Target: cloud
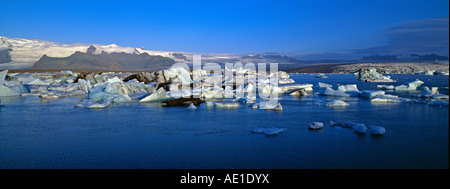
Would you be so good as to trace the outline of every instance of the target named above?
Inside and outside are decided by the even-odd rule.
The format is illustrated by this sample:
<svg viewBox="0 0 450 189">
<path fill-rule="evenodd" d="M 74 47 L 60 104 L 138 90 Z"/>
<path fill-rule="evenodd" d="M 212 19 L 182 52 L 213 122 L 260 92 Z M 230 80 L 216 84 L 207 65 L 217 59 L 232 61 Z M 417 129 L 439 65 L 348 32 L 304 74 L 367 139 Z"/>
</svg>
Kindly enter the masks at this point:
<svg viewBox="0 0 450 189">
<path fill-rule="evenodd" d="M 381 34 L 389 38 L 389 40 L 386 45 L 364 49 L 355 50 L 353 54 L 371 55 L 375 54 L 392 55 L 399 55 L 408 56 L 413 53 L 422 54 L 429 54 L 433 53 L 448 56 L 449 54 L 449 17 L 443 17 L 441 18 L 437 18 L 418 20 L 401 23 L 389 28 L 383 29 Z"/>
</svg>

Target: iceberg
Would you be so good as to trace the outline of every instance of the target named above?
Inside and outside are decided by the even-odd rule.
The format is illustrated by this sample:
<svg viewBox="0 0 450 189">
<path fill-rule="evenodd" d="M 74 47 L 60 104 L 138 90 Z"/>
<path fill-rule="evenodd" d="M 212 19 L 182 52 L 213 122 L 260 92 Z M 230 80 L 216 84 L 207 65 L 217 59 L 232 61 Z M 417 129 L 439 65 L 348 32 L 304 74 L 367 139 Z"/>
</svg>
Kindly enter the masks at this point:
<svg viewBox="0 0 450 189">
<path fill-rule="evenodd" d="M 269 101 L 265 101 L 261 102 L 258 104 L 259 108 L 259 109 L 272 110 L 282 111 L 282 107 L 280 103 L 277 103 L 279 102 L 275 100 L 271 100 Z"/>
<path fill-rule="evenodd" d="M 349 105 L 349 104 L 343 101 L 339 100 L 332 100 L 324 105 L 328 106 L 326 107 L 345 107 Z"/>
<path fill-rule="evenodd" d="M 309 124 L 308 127 L 310 129 L 317 130 L 322 129 L 324 125 L 322 124 L 324 123 L 318 122 L 313 122 Z"/>
<path fill-rule="evenodd" d="M 156 93 L 154 93 L 140 100 L 140 102 L 156 102 L 163 101 L 171 99 L 171 97 L 167 95 L 164 89 L 163 88 L 159 88 Z"/>
<path fill-rule="evenodd" d="M 287 130 L 286 128 L 282 128 L 273 127 L 269 128 L 256 128 L 250 131 L 253 133 L 264 134 L 267 136 L 271 136 L 278 135 L 278 134 L 283 132 Z"/>
<path fill-rule="evenodd" d="M 355 73 L 356 75 L 356 79 L 361 81 L 370 82 L 396 82 L 393 80 L 389 78 L 391 77 L 387 76 L 383 76 L 382 74 L 378 73 L 376 68 L 364 68 Z"/>
<path fill-rule="evenodd" d="M 238 103 L 228 103 L 226 102 L 222 103 L 216 102 L 218 103 L 214 103 L 214 107 L 216 108 L 223 109 L 235 109 L 240 107 L 240 104 Z"/>
<path fill-rule="evenodd" d="M 284 92 L 288 92 L 288 93 L 296 91 L 300 89 L 304 89 L 306 92 L 311 91 L 313 91 L 312 87 L 314 86 L 311 84 L 289 84 L 287 85 L 282 85 L 278 87 Z"/>
<path fill-rule="evenodd" d="M 369 131 L 371 135 L 383 135 L 385 133 L 385 129 L 384 127 L 376 126 L 369 126 Z"/>
<path fill-rule="evenodd" d="M 326 87 L 331 88 L 332 88 L 332 85 L 320 82 L 318 82 L 315 86 L 315 88 L 321 89 L 324 88 L 328 88 Z"/>
<path fill-rule="evenodd" d="M 398 96 L 394 95 L 379 95 L 375 98 L 371 99 L 371 103 L 399 103 L 408 102 L 412 102 L 412 100 L 405 98 L 399 98 Z"/>
<path fill-rule="evenodd" d="M 328 96 L 335 96 L 346 97 L 350 97 L 350 94 L 346 93 L 345 91 L 339 90 L 333 90 L 332 88 L 328 87 L 325 88 L 325 89 L 317 93 L 317 95 Z"/>
<path fill-rule="evenodd" d="M 0 85 L 2 85 L 6 82 L 6 78 L 8 71 L 9 70 L 3 70 L 5 71 L 1 71 L 0 74 Z"/>
<path fill-rule="evenodd" d="M 307 94 L 305 90 L 305 89 L 302 88 L 300 89 L 290 93 L 289 95 L 294 96 L 306 96 Z"/>
<path fill-rule="evenodd" d="M 332 121 L 330 121 L 331 126 L 340 126 L 346 128 L 351 128 L 355 131 L 353 132 L 361 133 L 361 134 L 366 132 L 367 131 L 367 127 L 364 124 L 360 123 L 356 123 L 351 121 L 347 121 L 340 123 L 336 123 Z"/>
<path fill-rule="evenodd" d="M 203 88 L 201 95 L 202 97 L 206 99 L 223 98 L 223 88 L 217 87 L 211 87 L 204 89 Z"/>
<path fill-rule="evenodd" d="M 424 83 L 424 82 L 418 79 L 414 80 L 416 81 L 409 82 L 395 87 L 395 90 L 401 91 L 408 90 L 416 90 L 417 88 L 418 87 Z"/>
<path fill-rule="evenodd" d="M 116 76 L 115 77 L 107 79 L 108 80 L 104 83 L 116 83 L 117 82 L 122 83 L 123 81 Z"/>
<path fill-rule="evenodd" d="M 278 81 L 279 84 L 288 84 L 295 83 L 295 81 L 291 78 L 279 78 Z"/>
<path fill-rule="evenodd" d="M 89 93 L 90 89 L 92 89 L 92 85 L 90 84 L 91 83 L 83 79 L 79 79 L 78 81 L 78 85 L 79 89 L 85 92 L 85 93 Z"/>
<path fill-rule="evenodd" d="M 188 108 L 188 109 L 192 110 L 196 110 L 198 108 L 192 103 L 191 103 Z"/>
<path fill-rule="evenodd" d="M 381 90 L 394 90 L 395 87 L 392 85 L 377 85 L 377 88 Z"/>
<path fill-rule="evenodd" d="M 379 95 L 384 95 L 385 93 L 385 91 L 377 91 L 367 90 L 363 90 L 361 94 L 359 95 L 362 97 L 364 97 L 373 98 Z"/>
<path fill-rule="evenodd" d="M 428 102 L 429 105 L 436 106 L 448 107 L 449 106 L 449 102 L 448 101 L 440 100 L 432 100 Z"/>
<path fill-rule="evenodd" d="M 150 95 L 149 94 L 149 93 L 141 91 L 142 92 L 139 92 L 127 95 L 132 99 L 139 100 L 140 100 Z"/>
</svg>

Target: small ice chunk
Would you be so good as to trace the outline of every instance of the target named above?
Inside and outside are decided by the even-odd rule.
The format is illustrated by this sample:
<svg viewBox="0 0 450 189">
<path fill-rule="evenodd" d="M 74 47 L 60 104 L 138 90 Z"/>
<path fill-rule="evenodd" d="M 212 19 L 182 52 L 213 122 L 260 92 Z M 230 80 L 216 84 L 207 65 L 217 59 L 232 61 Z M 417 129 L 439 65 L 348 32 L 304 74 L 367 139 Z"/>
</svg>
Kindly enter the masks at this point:
<svg viewBox="0 0 450 189">
<path fill-rule="evenodd" d="M 384 95 L 385 93 L 385 91 L 377 91 L 367 90 L 363 90 L 361 94 L 359 95 L 363 97 L 373 98 L 377 96 L 378 95 Z"/>
<path fill-rule="evenodd" d="M 394 90 L 395 87 L 392 85 L 377 85 L 377 88 L 381 90 Z"/>
<path fill-rule="evenodd" d="M 383 135 L 385 132 L 385 128 L 380 126 L 370 126 L 369 129 L 370 134 L 373 135 Z"/>
<path fill-rule="evenodd" d="M 322 129 L 324 125 L 322 124 L 324 123 L 318 122 L 313 122 L 308 125 L 309 127 L 307 128 L 315 130 Z"/>
<path fill-rule="evenodd" d="M 355 132 L 360 133 L 362 134 L 366 132 L 367 131 L 367 127 L 363 124 L 357 124 L 353 126 L 354 133 Z"/>
<path fill-rule="evenodd" d="M 196 110 L 198 108 L 192 103 L 191 103 L 188 108 L 188 109 L 192 110 Z"/>
<path fill-rule="evenodd" d="M 315 87 L 320 89 L 330 87 L 328 88 L 332 88 L 332 85 L 320 82 L 318 82 L 315 86 Z"/>
<path fill-rule="evenodd" d="M 233 103 L 235 102 L 229 103 L 231 102 L 225 102 L 221 103 L 217 102 L 214 107 L 216 108 L 227 109 L 232 109 L 239 108 L 240 106 L 240 104 L 238 103 Z"/>
<path fill-rule="evenodd" d="M 339 100 L 331 100 L 330 102 L 326 103 L 326 106 L 329 107 L 345 107 L 349 105 L 349 104 L 343 101 Z"/>
<path fill-rule="evenodd" d="M 250 131 L 253 133 L 264 134 L 267 136 L 271 136 L 278 135 L 278 134 L 287 130 L 286 128 L 282 128 L 273 127 L 269 128 L 256 128 Z"/>
</svg>

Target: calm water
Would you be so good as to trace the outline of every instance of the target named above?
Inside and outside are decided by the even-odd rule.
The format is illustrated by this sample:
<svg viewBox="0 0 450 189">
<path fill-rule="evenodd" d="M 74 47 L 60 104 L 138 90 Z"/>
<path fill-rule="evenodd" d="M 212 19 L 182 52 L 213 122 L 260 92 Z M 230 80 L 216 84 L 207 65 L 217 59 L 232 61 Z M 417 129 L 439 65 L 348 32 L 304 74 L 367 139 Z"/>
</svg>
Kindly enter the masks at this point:
<svg viewBox="0 0 450 189">
<path fill-rule="evenodd" d="M 80 101 L 78 97 L 65 98 L 49 101 L 43 101 L 38 97 L 29 97 L 1 98 L 4 107 L 0 107 L 0 168 L 296 168 L 448 168 L 448 107 L 440 107 L 423 104 L 402 103 L 398 104 L 371 104 L 369 100 L 356 97 L 340 98 L 351 105 L 347 108 L 331 108 L 310 104 L 312 100 L 333 98 L 310 96 L 302 98 L 283 95 L 281 102 L 284 110 L 280 112 L 255 109 L 244 107 L 234 110 L 208 110 L 203 103 L 195 112 L 182 107 L 163 108 L 152 104 L 141 104 L 137 102 L 122 104 L 115 104 L 103 110 L 91 110 L 73 107 Z M 330 74 L 328 78 L 317 78 L 308 74 L 296 74 L 291 77 L 299 83 L 309 83 L 314 84 L 318 82 L 348 84 L 357 83 L 360 90 L 370 89 L 375 91 L 377 83 L 364 83 L 356 81 L 353 75 Z M 385 136 L 357 135 L 351 129 L 328 126 L 330 121 L 352 121 L 368 125 L 378 125 L 386 128 Z M 428 86 L 449 87 L 449 76 L 393 75 L 398 81 L 396 85 L 419 78 Z M 287 131 L 274 137 L 249 132 L 256 127 L 287 127 Z M 307 130 L 307 124 L 313 121 L 325 122 L 324 130 L 319 131 Z"/>
</svg>

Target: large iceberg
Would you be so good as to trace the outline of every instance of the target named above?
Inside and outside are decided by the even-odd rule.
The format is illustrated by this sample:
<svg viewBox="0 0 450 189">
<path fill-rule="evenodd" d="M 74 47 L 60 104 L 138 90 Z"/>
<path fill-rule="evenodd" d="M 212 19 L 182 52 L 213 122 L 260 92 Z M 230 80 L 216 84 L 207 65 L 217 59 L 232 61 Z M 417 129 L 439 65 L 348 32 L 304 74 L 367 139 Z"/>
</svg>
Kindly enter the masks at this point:
<svg viewBox="0 0 450 189">
<path fill-rule="evenodd" d="M 424 82 L 418 79 L 415 79 L 417 80 L 411 82 L 405 83 L 401 85 L 395 87 L 395 90 L 398 91 L 412 90 L 416 90 L 417 88 L 418 87 L 424 83 Z"/>
<path fill-rule="evenodd" d="M 364 68 L 355 73 L 356 75 L 357 80 L 368 82 L 396 82 L 393 80 L 388 76 L 383 76 L 382 74 L 378 73 L 376 68 Z"/>
</svg>

